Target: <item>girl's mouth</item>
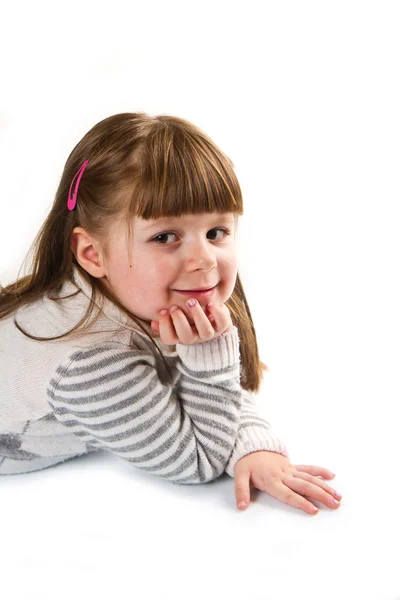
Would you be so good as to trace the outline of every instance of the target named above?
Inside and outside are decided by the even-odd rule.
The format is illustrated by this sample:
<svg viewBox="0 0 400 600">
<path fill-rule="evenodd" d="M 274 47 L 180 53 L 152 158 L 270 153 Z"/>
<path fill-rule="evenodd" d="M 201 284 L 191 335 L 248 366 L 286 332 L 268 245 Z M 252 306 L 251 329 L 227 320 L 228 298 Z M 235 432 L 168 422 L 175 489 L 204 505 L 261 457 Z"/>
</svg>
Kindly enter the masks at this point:
<svg viewBox="0 0 400 600">
<path fill-rule="evenodd" d="M 214 287 L 207 290 L 199 291 L 194 290 L 190 291 L 188 291 L 174 290 L 181 294 L 188 297 L 203 298 L 207 298 L 211 296 L 214 292 L 215 291 L 217 286 L 214 286 Z"/>
</svg>

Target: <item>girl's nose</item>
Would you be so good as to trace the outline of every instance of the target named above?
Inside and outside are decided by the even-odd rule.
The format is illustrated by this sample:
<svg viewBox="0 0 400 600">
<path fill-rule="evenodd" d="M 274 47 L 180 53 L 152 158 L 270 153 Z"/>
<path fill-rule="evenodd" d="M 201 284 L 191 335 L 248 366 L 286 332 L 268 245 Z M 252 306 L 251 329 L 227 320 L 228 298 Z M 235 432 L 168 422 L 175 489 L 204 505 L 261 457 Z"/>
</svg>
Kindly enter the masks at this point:
<svg viewBox="0 0 400 600">
<path fill-rule="evenodd" d="M 197 258 L 188 258 L 186 262 L 187 270 L 192 270 L 199 269 L 210 270 L 216 266 L 216 262 L 215 257 L 211 256 L 206 256 L 202 255 Z"/>
<path fill-rule="evenodd" d="M 190 244 L 185 248 L 185 261 L 187 270 L 192 270 L 199 269 L 210 270 L 218 265 L 217 263 L 214 251 L 208 242 L 204 243 L 201 242 Z"/>
</svg>

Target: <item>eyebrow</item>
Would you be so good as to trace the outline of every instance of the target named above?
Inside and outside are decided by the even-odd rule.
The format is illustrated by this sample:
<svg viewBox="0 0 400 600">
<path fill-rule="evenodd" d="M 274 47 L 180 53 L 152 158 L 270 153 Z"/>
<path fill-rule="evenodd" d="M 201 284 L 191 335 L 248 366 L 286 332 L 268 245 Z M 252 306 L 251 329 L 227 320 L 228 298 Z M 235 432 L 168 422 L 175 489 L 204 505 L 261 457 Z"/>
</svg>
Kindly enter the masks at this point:
<svg viewBox="0 0 400 600">
<path fill-rule="evenodd" d="M 164 224 L 167 226 L 172 227 L 174 223 L 179 223 L 180 219 L 177 217 L 169 217 L 171 218 L 165 217 L 167 218 L 161 218 L 154 221 L 147 226 L 143 228 L 143 231 L 147 231 L 154 227 L 160 227 Z M 225 220 L 234 221 L 234 217 L 232 215 L 220 214 L 219 216 L 217 215 L 210 220 L 210 222 L 214 222 L 218 220 Z"/>
<path fill-rule="evenodd" d="M 164 224 L 168 225 L 174 222 L 173 220 L 166 218 L 161 218 L 163 219 L 156 220 L 152 222 L 146 227 L 143 228 L 144 231 L 146 231 L 152 228 L 153 227 L 158 227 L 163 225 Z"/>
</svg>

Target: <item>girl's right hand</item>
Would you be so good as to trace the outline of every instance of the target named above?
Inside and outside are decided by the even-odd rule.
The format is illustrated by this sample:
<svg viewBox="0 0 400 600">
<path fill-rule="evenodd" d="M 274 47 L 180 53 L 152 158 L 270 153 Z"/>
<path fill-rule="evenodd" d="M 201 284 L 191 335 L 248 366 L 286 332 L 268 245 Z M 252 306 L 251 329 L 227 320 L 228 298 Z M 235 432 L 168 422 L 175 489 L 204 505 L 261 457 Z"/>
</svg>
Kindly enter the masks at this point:
<svg viewBox="0 0 400 600">
<path fill-rule="evenodd" d="M 205 312 L 197 300 L 193 307 L 188 307 L 194 321 L 193 325 L 190 324 L 188 319 L 184 312 L 180 307 L 175 305 L 164 315 L 160 314 L 160 321 L 151 321 L 151 328 L 158 333 L 162 342 L 167 345 L 174 345 L 178 343 L 186 345 L 198 344 L 203 342 L 208 341 L 232 330 L 233 326 L 229 310 L 225 304 L 218 305 L 214 304 L 208 309 L 209 317 Z"/>
</svg>

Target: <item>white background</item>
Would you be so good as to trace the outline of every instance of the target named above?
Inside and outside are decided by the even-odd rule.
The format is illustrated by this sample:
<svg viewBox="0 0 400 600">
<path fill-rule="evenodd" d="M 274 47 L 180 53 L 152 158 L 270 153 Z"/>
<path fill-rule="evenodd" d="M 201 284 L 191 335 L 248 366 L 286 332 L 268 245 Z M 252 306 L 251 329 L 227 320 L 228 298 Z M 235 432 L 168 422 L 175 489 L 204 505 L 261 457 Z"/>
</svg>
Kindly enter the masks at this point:
<svg viewBox="0 0 400 600">
<path fill-rule="evenodd" d="M 338 473 L 332 484 L 344 496 L 338 511 L 322 506 L 315 518 L 253 489 L 250 507 L 243 513 L 236 508 L 233 481 L 228 475 L 203 486 L 175 486 L 147 475 L 103 451 L 38 472 L 0 478 L 1 590 L 13 599 L 129 598 L 204 599 L 355 599 L 392 600 L 400 596 L 399 557 L 399 326 L 400 4 L 388 1 L 202 2 L 120 2 L 107 3 L 26 1 L 4 5 L 1 18 L 0 141 L 0 282 L 4 285 L 16 277 L 33 240 L 51 206 L 66 158 L 78 141 L 96 122 L 114 113 L 141 111 L 181 116 L 203 129 L 233 161 L 244 194 L 245 213 L 240 222 L 240 271 L 256 327 L 261 357 L 269 367 L 259 398 L 260 411 L 287 443 L 293 464 L 317 464 Z"/>
</svg>

